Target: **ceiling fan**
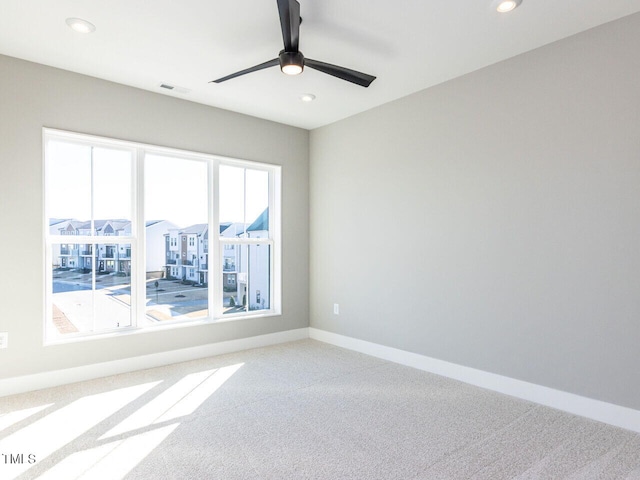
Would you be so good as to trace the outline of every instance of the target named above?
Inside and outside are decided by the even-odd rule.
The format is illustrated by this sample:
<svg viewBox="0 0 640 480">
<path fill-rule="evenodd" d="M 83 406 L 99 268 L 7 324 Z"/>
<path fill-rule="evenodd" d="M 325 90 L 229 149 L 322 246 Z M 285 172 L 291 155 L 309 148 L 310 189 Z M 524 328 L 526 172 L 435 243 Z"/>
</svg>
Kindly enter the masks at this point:
<svg viewBox="0 0 640 480">
<path fill-rule="evenodd" d="M 343 67 L 307 58 L 299 50 L 299 29 L 301 21 L 300 14 L 300 3 L 296 0 L 277 0 L 284 45 L 284 49 L 279 52 L 279 57 L 212 81 L 217 84 L 243 75 L 278 65 L 283 73 L 290 75 L 301 74 L 305 66 L 367 88 L 377 77 Z"/>
</svg>

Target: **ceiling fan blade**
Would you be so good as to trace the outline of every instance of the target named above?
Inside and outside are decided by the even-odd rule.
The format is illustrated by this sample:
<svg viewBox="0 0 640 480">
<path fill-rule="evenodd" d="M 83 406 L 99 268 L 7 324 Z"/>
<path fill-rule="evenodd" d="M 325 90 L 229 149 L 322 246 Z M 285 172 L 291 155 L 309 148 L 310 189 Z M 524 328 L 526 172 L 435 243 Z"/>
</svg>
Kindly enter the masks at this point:
<svg viewBox="0 0 640 480">
<path fill-rule="evenodd" d="M 215 80 L 210 81 L 209 83 L 220 83 L 243 75 L 254 72 L 274 66 L 279 65 L 279 59 L 277 58 L 263 63 L 229 75 Z"/>
<path fill-rule="evenodd" d="M 367 88 L 377 77 L 346 68 L 307 58 L 304 59 L 305 66 L 342 79 L 362 86 Z"/>
<path fill-rule="evenodd" d="M 296 0 L 277 0 L 283 39 L 284 49 L 287 52 L 297 52 L 299 47 L 300 8 L 300 3 Z"/>
</svg>

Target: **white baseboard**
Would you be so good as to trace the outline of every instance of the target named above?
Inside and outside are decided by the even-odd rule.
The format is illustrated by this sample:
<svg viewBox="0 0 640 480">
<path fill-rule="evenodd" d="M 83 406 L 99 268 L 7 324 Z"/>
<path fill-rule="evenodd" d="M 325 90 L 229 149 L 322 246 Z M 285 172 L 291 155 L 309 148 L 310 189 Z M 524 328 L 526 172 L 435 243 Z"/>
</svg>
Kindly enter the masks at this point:
<svg viewBox="0 0 640 480">
<path fill-rule="evenodd" d="M 0 380 L 0 397 L 133 371 L 156 367 L 218 355 L 310 338 L 400 364 L 408 366 L 498 392 L 640 433 L 640 411 L 542 386 L 417 354 L 310 327 L 292 330 L 147 355 L 71 368 Z"/>
<path fill-rule="evenodd" d="M 256 348 L 309 338 L 308 327 L 240 339 L 221 342 L 194 347 L 151 354 L 141 356 L 60 370 L 45 372 L 0 380 L 0 397 L 20 393 L 68 384 L 123 373 L 151 368 L 218 355 Z"/>
<path fill-rule="evenodd" d="M 640 411 L 542 386 L 495 374 L 405 351 L 310 327 L 309 332 L 310 338 L 400 364 L 412 367 L 522 399 L 629 430 L 640 432 Z"/>
</svg>

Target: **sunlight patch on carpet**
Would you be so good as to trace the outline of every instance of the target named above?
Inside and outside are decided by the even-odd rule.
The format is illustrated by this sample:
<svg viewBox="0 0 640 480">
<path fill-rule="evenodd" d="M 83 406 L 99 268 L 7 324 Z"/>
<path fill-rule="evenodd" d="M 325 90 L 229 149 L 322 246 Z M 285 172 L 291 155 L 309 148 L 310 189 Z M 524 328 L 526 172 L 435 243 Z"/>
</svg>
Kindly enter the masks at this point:
<svg viewBox="0 0 640 480">
<path fill-rule="evenodd" d="M 180 425 L 176 423 L 137 434 L 123 440 L 114 441 L 97 447 L 75 453 L 67 457 L 39 478 L 39 480 L 80 479 L 103 479 L 114 480 L 123 478 L 134 468 Z"/>
<path fill-rule="evenodd" d="M 238 364 L 216 369 L 194 373 L 187 375 L 139 409 L 119 424 L 100 437 L 100 441 L 106 439 L 145 428 L 158 423 L 168 421 L 188 415 L 192 413 L 239 369 L 244 364 Z"/>
<path fill-rule="evenodd" d="M 134 386 L 82 397 L 34 422 L 10 435 L 0 441 L 0 452 L 29 452 L 40 463 L 47 457 L 74 440 L 161 382 L 152 382 Z M 30 469 L 34 465 L 26 462 L 3 465 L 3 476 L 8 472 L 10 478 L 14 478 Z"/>
</svg>

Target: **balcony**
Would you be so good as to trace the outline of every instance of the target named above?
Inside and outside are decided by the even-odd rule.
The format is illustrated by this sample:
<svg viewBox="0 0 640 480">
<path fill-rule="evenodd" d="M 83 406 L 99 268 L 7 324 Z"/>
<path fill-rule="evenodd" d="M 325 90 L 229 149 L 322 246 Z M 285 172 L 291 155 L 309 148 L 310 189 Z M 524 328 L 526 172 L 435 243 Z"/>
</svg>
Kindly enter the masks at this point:
<svg viewBox="0 0 640 480">
<path fill-rule="evenodd" d="M 177 263 L 177 261 L 173 259 L 168 259 L 166 262 L 167 265 L 176 265 Z"/>
<path fill-rule="evenodd" d="M 83 250 L 82 252 L 81 250 L 81 255 L 84 256 L 90 256 L 92 255 L 92 251 L 90 250 Z"/>
</svg>

